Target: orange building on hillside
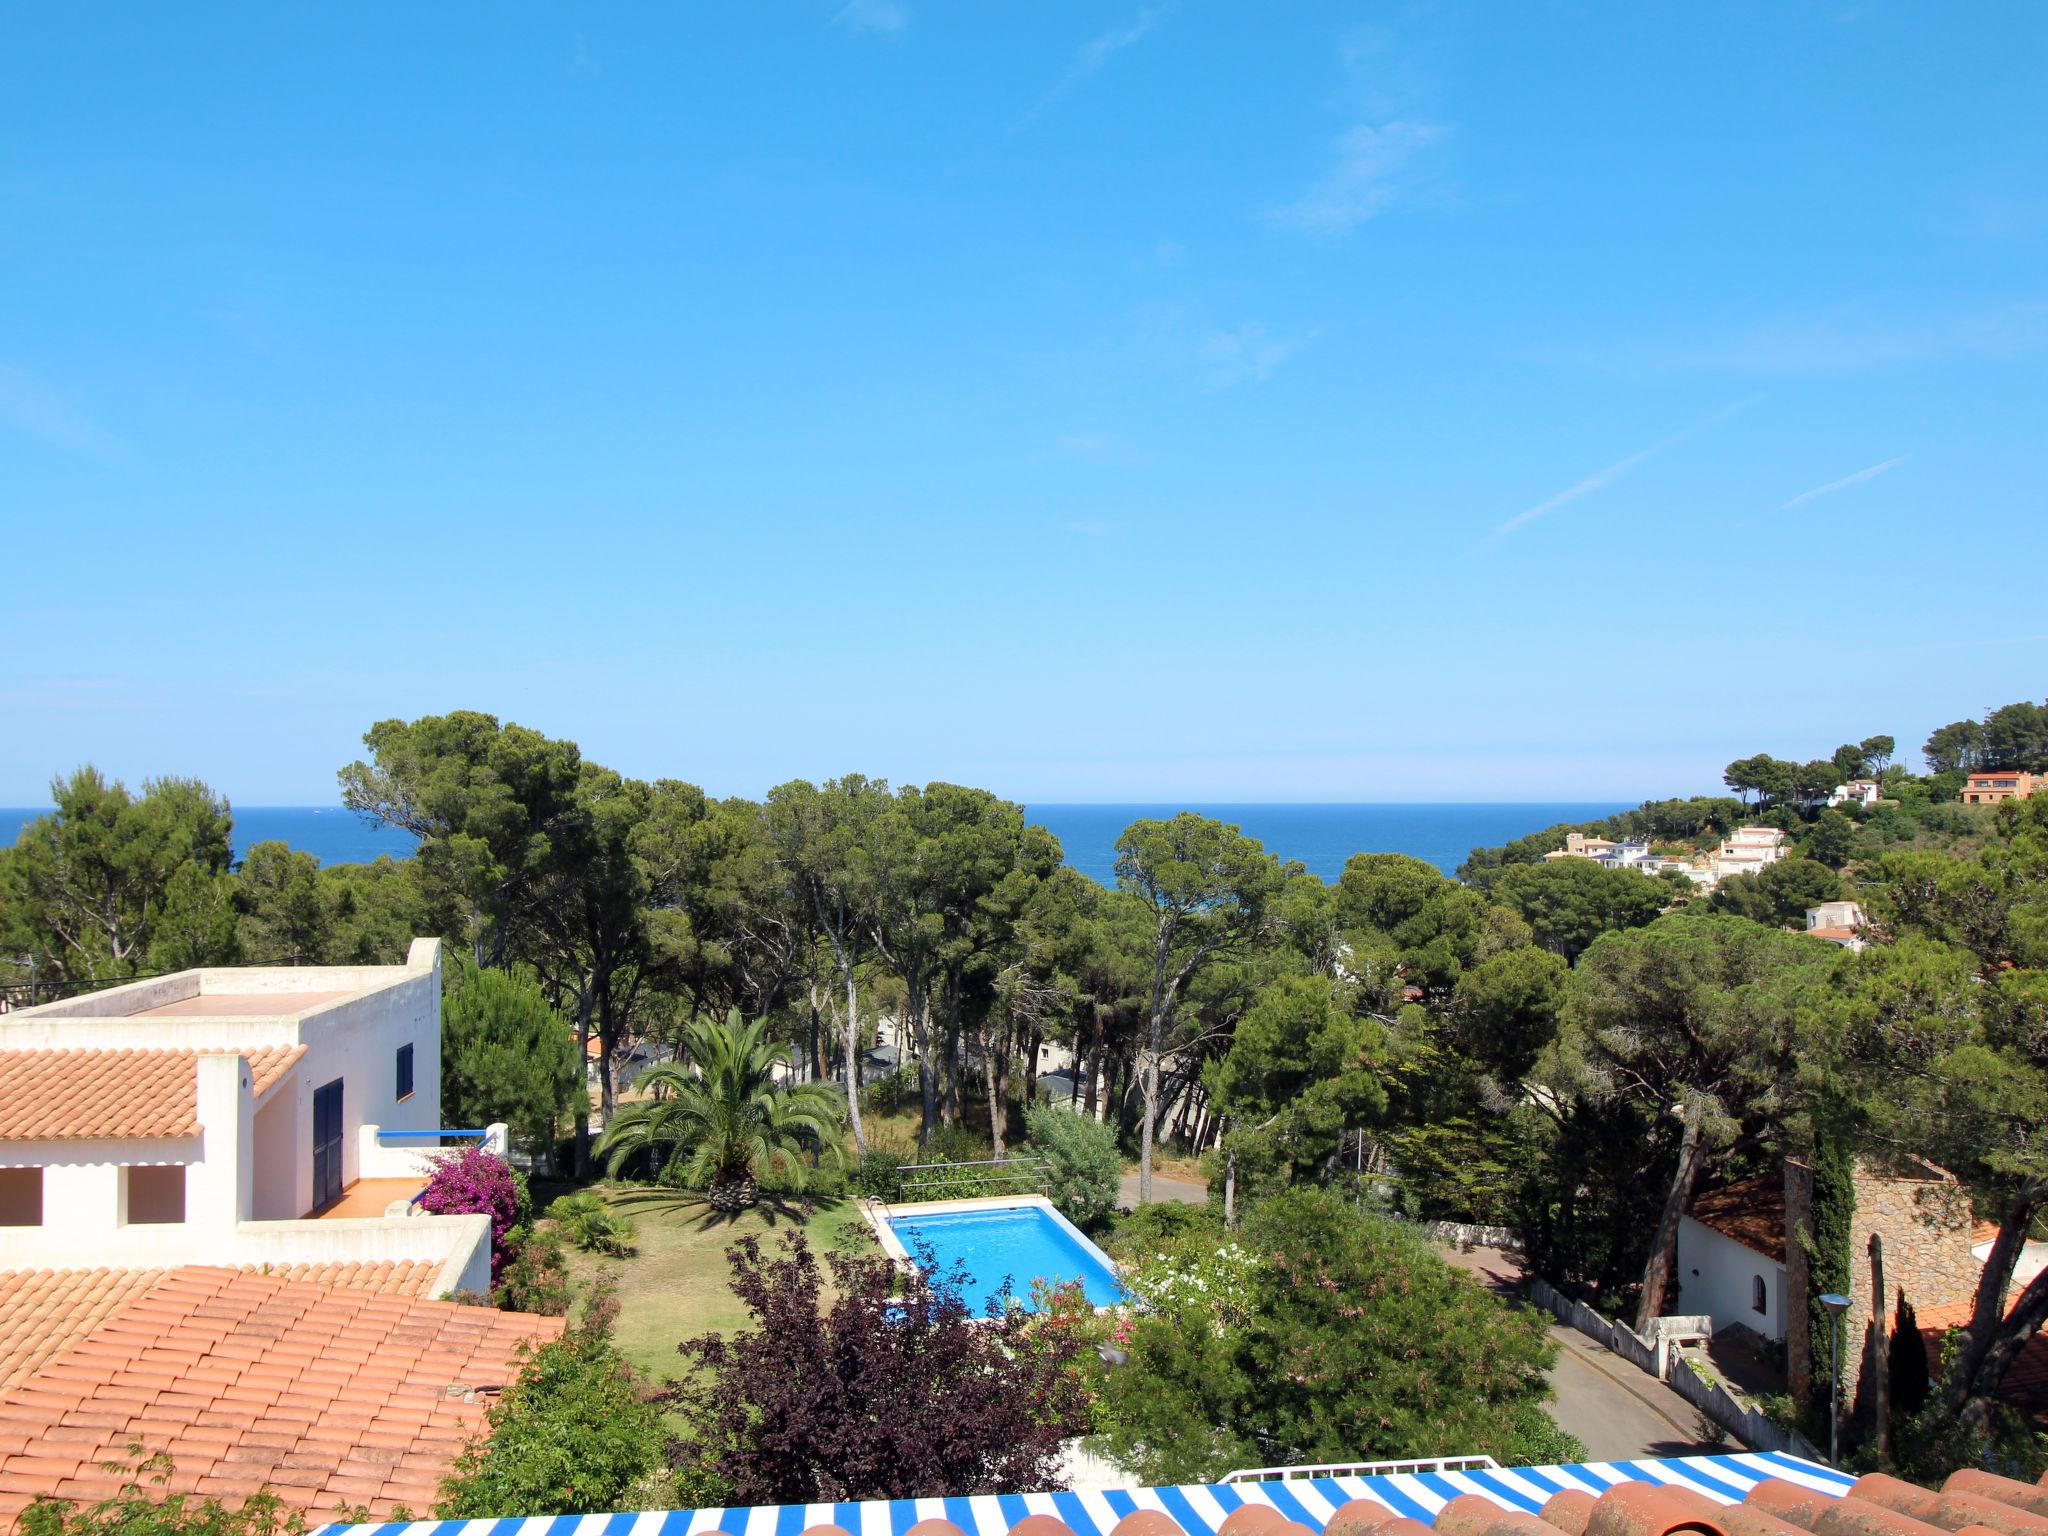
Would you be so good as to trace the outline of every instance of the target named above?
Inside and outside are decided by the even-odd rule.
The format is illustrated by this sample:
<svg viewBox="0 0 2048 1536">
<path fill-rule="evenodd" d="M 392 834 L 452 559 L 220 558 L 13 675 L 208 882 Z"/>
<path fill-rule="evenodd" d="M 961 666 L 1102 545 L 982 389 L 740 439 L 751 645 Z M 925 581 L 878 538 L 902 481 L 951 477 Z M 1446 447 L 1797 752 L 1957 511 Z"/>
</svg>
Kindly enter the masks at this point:
<svg viewBox="0 0 2048 1536">
<path fill-rule="evenodd" d="M 1982 804 L 1995 804 L 2006 800 L 2028 798 L 2043 784 L 2048 782 L 2048 777 L 2018 770 L 1979 771 L 1969 775 L 1961 792 L 1963 803 Z"/>
</svg>

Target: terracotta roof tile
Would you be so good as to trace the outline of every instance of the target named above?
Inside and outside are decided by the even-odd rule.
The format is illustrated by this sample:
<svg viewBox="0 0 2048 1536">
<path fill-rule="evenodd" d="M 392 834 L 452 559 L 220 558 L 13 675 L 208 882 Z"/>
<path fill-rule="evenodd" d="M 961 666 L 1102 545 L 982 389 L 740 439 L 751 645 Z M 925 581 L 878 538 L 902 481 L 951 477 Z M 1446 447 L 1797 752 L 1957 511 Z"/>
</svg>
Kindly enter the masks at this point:
<svg viewBox="0 0 2048 1536">
<path fill-rule="evenodd" d="M 1767 1174 L 1696 1194 L 1686 1213 L 1703 1225 L 1781 1263 L 1785 1261 L 1785 1202 L 1782 1176 Z"/>
<path fill-rule="evenodd" d="M 2008 1368 L 1998 1394 L 2000 1401 L 2033 1418 L 2048 1417 L 2048 1333 L 2038 1332 L 2031 1336 Z M 1967 1325 L 1974 1305 L 1970 1299 L 1950 1304 L 1916 1309 L 1916 1316 L 1929 1356 L 1930 1371 L 1939 1376 L 1942 1341 L 1949 1330 Z"/>
<path fill-rule="evenodd" d="M 57 1494 L 109 1460 L 124 1460 L 131 1441 L 168 1449 L 176 1466 L 172 1484 L 238 1498 L 264 1484 L 317 1514 L 364 1503 L 380 1515 L 401 1501 L 392 1488 L 430 1492 L 484 1421 L 484 1405 L 443 1393 L 450 1383 L 496 1386 L 516 1375 L 522 1347 L 559 1335 L 562 1320 L 417 1299 L 423 1265 L 328 1266 L 362 1283 L 361 1288 L 231 1268 L 189 1267 L 164 1271 L 0 1272 L 0 1315 L 9 1329 L 26 1332 L 54 1308 L 69 1342 L 19 1343 L 7 1361 L 13 1374 L 0 1398 L 0 1527 L 11 1526 L 18 1495 Z M 275 1384 L 276 1406 L 237 1408 L 243 1388 L 255 1381 Z M 403 1432 L 381 1437 L 375 1427 L 390 1419 Z M 267 1346 L 259 1353 L 244 1347 L 254 1336 Z"/>
<path fill-rule="evenodd" d="M 168 1382 L 187 1392 L 202 1386 L 214 1396 L 201 1421 L 248 1416 L 235 1411 L 253 1402 L 274 1402 L 280 1388 L 299 1383 L 296 1373 L 272 1366 L 267 1357 L 274 1343 L 255 1325 L 207 1350 L 167 1348 L 160 1340 L 163 1314 L 149 1293 L 166 1277 L 164 1269 L 0 1270 L 0 1394 L 11 1393 L 37 1377 L 22 1399 L 9 1401 L 17 1412 L 48 1394 L 85 1382 L 99 1383 L 102 1412 L 70 1417 L 92 1428 L 121 1428 Z M 385 1307 L 389 1298 L 424 1298 L 441 1269 L 432 1262 L 381 1261 L 249 1270 L 278 1280 L 329 1284 L 363 1292 Z M 379 1365 L 353 1373 L 339 1396 L 386 1378 Z M 197 1311 L 233 1316 L 233 1309 L 203 1305 Z M 8 1421 L 8 1404 L 0 1402 L 0 1427 Z M 119 1384 L 131 1382 L 138 1388 L 124 1395 Z"/>
<path fill-rule="evenodd" d="M 136 1049 L 37 1049 L 0 1051 L 0 1139 L 181 1138 L 197 1135 L 197 1057 L 219 1051 Z M 259 1098 L 305 1054 L 304 1045 L 276 1045 L 242 1052 L 250 1061 L 253 1093 Z"/>
</svg>

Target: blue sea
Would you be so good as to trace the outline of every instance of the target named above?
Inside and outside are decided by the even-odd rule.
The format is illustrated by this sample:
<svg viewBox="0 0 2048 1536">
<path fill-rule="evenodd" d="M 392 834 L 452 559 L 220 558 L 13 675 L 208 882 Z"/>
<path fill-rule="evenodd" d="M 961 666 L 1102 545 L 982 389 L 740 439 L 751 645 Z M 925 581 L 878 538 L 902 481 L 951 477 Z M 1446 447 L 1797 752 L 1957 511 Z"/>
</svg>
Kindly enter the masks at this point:
<svg viewBox="0 0 2048 1536">
<path fill-rule="evenodd" d="M 1031 819 L 1059 837 L 1069 864 L 1105 885 L 1114 882 L 1114 842 L 1123 829 L 1139 817 L 1164 818 L 1186 808 L 1236 824 L 1283 860 L 1297 860 L 1326 880 L 1335 880 L 1349 856 L 1360 851 L 1406 853 L 1452 873 L 1474 847 L 1493 846 L 1560 822 L 1590 821 L 1630 807 L 1614 803 L 1278 804 L 1044 804 L 1027 807 Z M 340 807 L 235 807 L 234 838 L 237 854 L 259 842 L 277 840 L 314 855 L 322 864 L 367 862 L 383 854 L 407 858 L 416 844 L 410 834 L 378 826 Z M 0 809 L 0 838 L 11 844 L 23 824 L 44 812 L 39 809 Z"/>
</svg>

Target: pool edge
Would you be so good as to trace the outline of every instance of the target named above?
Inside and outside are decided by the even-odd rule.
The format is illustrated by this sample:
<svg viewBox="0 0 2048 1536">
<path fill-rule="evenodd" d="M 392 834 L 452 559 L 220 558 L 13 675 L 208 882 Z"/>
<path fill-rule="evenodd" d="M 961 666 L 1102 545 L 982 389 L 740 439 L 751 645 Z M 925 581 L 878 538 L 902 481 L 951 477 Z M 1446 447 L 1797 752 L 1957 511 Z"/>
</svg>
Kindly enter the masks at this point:
<svg viewBox="0 0 2048 1536">
<path fill-rule="evenodd" d="M 889 1222 L 896 1216 L 910 1217 L 1030 1209 L 1041 1210 L 1102 1266 L 1128 1295 L 1128 1288 L 1123 1283 L 1121 1266 L 1063 1214 L 1045 1194 L 1032 1194 L 900 1203 L 892 1204 L 875 1195 L 862 1200 L 862 1212 L 884 1253 L 899 1265 L 914 1266 L 914 1261 Z M 1114 1308 L 1100 1305 L 1094 1309 L 1099 1313 Z"/>
</svg>

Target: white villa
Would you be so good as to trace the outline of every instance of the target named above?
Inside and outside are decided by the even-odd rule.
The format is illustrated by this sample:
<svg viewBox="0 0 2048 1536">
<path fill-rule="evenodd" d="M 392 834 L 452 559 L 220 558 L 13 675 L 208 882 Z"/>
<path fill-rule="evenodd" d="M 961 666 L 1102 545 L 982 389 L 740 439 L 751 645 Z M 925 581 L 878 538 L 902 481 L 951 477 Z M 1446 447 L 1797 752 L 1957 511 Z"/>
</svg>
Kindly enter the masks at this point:
<svg viewBox="0 0 2048 1536">
<path fill-rule="evenodd" d="M 1875 804 L 1881 796 L 1881 787 L 1875 780 L 1855 779 L 1835 787 L 1827 797 L 1826 804 L 1831 807 L 1853 804 L 1867 806 Z"/>
<path fill-rule="evenodd" d="M 1839 900 L 1819 904 L 1805 912 L 1806 931 L 1808 935 L 1835 943 L 1854 952 L 1860 952 L 1866 945 L 1865 937 L 1866 917 L 1859 903 L 1852 900 Z"/>
<path fill-rule="evenodd" d="M 0 1015 L 0 1268 L 212 1265 L 275 1267 L 429 1263 L 440 1267 L 431 1295 L 488 1287 L 488 1217 L 406 1215 L 440 1142 L 440 946 L 420 938 L 400 966 L 203 968 Z M 492 1127 L 486 1142 L 503 1151 L 504 1127 Z"/>
<path fill-rule="evenodd" d="M 1736 829 L 1712 856 L 1709 871 L 1713 878 L 1703 884 L 1716 884 L 1730 876 L 1754 874 L 1788 856 L 1791 851 L 1790 839 L 1782 829 L 1770 826 L 1744 826 Z"/>
<path fill-rule="evenodd" d="M 1667 870 L 1677 870 L 1696 880 L 1700 879 L 1700 871 L 1688 860 L 1655 854 L 1647 842 L 1633 839 L 1614 840 L 1572 832 L 1567 834 L 1565 847 L 1542 855 L 1546 862 L 1568 859 L 1589 859 L 1607 868 L 1632 870 L 1652 876 Z"/>
</svg>

